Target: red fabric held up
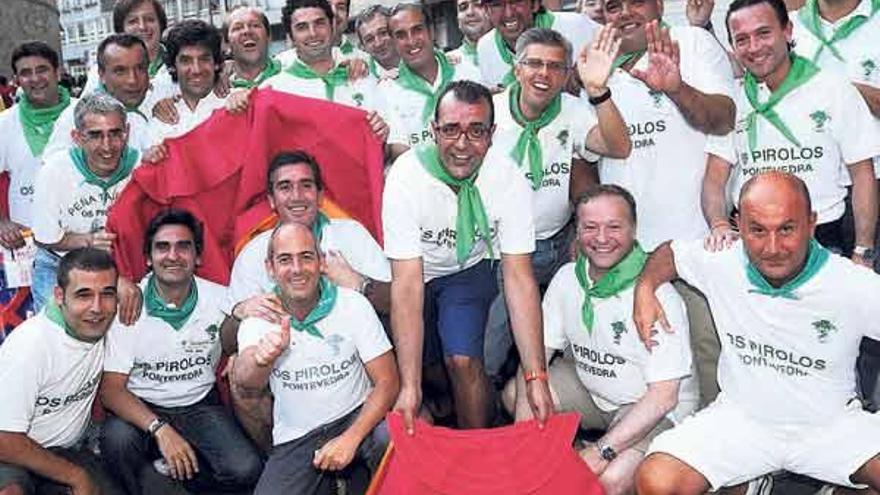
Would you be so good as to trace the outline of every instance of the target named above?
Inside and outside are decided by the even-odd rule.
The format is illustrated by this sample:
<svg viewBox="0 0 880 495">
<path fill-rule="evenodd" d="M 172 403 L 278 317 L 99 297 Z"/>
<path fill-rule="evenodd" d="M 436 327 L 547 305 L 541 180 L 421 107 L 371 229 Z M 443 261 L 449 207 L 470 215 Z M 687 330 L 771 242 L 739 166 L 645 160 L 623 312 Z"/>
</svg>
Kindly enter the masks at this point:
<svg viewBox="0 0 880 495">
<path fill-rule="evenodd" d="M 454 430 L 432 426 L 420 421 L 416 425 L 416 435 L 410 436 L 405 433 L 401 414 L 392 412 L 387 419 L 393 447 L 373 481 L 368 494 L 373 495 L 575 495 L 603 495 L 603 490 L 597 478 L 575 452 L 571 444 L 579 422 L 577 413 L 557 414 L 549 419 L 542 431 L 535 421 L 523 422 L 501 428 L 477 430 Z"/>
<path fill-rule="evenodd" d="M 189 210 L 205 224 L 205 245 L 197 275 L 222 284 L 228 283 L 236 241 L 271 214 L 266 195 L 266 174 L 270 160 L 280 151 L 304 150 L 315 157 L 321 169 L 325 196 L 363 224 L 381 242 L 381 194 L 383 175 L 383 153 L 381 144 L 370 130 L 363 111 L 320 100 L 295 96 L 266 89 L 253 92 L 247 113 L 232 116 L 224 110 L 218 110 L 206 121 L 192 131 L 178 138 L 166 140 L 169 158 L 158 164 L 143 164 L 135 170 L 131 181 L 118 197 L 109 213 L 107 229 L 118 234 L 114 249 L 114 256 L 122 274 L 137 282 L 144 274 L 147 265 L 142 250 L 143 236 L 150 219 L 163 209 L 173 206 Z"/>
</svg>

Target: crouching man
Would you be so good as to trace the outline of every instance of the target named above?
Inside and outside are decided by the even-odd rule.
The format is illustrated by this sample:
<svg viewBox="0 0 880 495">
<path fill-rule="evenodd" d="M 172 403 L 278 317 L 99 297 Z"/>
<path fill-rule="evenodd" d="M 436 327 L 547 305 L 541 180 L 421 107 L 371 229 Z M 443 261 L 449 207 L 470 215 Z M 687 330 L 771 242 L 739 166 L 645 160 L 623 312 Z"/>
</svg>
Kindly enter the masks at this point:
<svg viewBox="0 0 880 495">
<path fill-rule="evenodd" d="M 288 223 L 277 226 L 269 240 L 266 266 L 286 316 L 279 325 L 257 318 L 247 318 L 241 323 L 238 333 L 239 356 L 234 364 L 233 381 L 245 393 L 259 394 L 268 384 L 274 396 L 273 415 L 273 449 L 256 489 L 255 494 L 307 494 L 330 493 L 334 477 L 325 473 L 346 469 L 357 456 L 374 468 L 387 443 L 377 435 L 377 426 L 393 404 L 399 389 L 399 377 L 389 341 L 377 316 L 367 299 L 355 291 L 337 286 L 321 275 L 324 262 L 311 230 L 300 224 Z"/>
<path fill-rule="evenodd" d="M 566 349 L 565 357 L 556 359 L 549 369 L 549 382 L 558 410 L 580 412 L 582 427 L 606 431 L 596 443 L 586 445 L 579 454 L 599 479 L 608 495 L 632 493 L 636 469 L 642 461 L 651 440 L 659 433 L 670 428 L 698 406 L 698 386 L 692 375 L 692 360 L 684 302 L 669 283 L 659 287 L 658 297 L 663 300 L 669 325 L 678 330 L 674 334 L 663 332 L 656 336 L 657 346 L 650 353 L 639 339 L 632 318 L 634 284 L 648 257 L 636 241 L 636 206 L 631 194 L 617 185 L 603 185 L 586 192 L 576 203 L 577 261 L 563 266 L 553 279 L 543 300 L 544 338 L 547 356 Z M 523 393 L 518 393 L 517 419 L 524 419 L 532 415 Z M 526 381 L 542 377 L 526 375 Z M 525 384 L 520 380 L 519 391 Z"/>
</svg>

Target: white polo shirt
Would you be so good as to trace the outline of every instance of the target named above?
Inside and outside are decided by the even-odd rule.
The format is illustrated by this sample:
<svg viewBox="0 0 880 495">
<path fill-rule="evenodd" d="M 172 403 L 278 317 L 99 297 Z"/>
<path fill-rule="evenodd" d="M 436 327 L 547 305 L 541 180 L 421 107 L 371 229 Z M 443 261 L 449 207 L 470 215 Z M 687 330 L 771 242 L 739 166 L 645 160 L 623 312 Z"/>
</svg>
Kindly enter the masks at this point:
<svg viewBox="0 0 880 495">
<path fill-rule="evenodd" d="M 541 187 L 534 192 L 536 239 L 541 240 L 550 238 L 562 229 L 570 220 L 572 211 L 569 196 L 572 157 L 576 155 L 594 161 L 598 158 L 585 150 L 585 146 L 587 134 L 598 122 L 593 108 L 586 100 L 562 93 L 560 114 L 550 123 L 538 131 L 544 164 L 543 169 L 544 173 Z M 510 89 L 494 96 L 496 131 L 493 137 L 493 146 L 512 154 L 523 128 L 514 118 L 510 110 Z M 529 184 L 533 186 L 528 157 L 525 156 L 519 168 Z"/>
<path fill-rule="evenodd" d="M 335 304 L 329 315 L 315 324 L 323 337 L 318 337 L 291 329 L 290 347 L 275 361 L 269 380 L 270 388 L 274 396 L 272 443 L 277 446 L 301 437 L 321 426 L 343 417 L 362 405 L 373 386 L 364 365 L 392 349 L 380 321 L 368 301 L 355 291 L 339 287 Z M 241 323 L 238 334 L 238 347 L 242 350 L 259 343 L 260 338 L 269 332 L 280 332 L 280 327 L 257 318 L 248 318 Z"/>
<path fill-rule="evenodd" d="M 821 225 L 838 219 L 844 214 L 846 190 L 841 181 L 841 174 L 847 174 L 844 164 L 851 164 L 880 155 L 880 121 L 872 116 L 857 90 L 841 76 L 820 70 L 816 75 L 784 97 L 774 109 L 800 143 L 800 148 L 792 143 L 766 119 L 760 116 L 756 119 L 757 141 L 755 151 L 749 151 L 746 118 L 752 109 L 739 82 L 735 96 L 737 110 L 735 130 L 726 137 L 713 137 L 709 139 L 708 151 L 732 164 L 733 198 L 738 198 L 741 187 L 751 177 L 765 170 L 779 170 L 795 174 L 805 182 L 809 189 L 813 208 Z M 764 83 L 759 83 L 759 101 L 767 101 L 771 92 Z"/>
<path fill-rule="evenodd" d="M 219 326 L 224 318 L 220 304 L 225 293 L 225 287 L 195 276 L 198 298 L 194 310 L 184 325 L 178 331 L 158 317 L 148 315 L 144 304 L 139 320 L 132 326 L 123 326 L 116 321 L 106 336 L 106 354 L 103 371 L 128 375 L 127 389 L 136 396 L 150 403 L 163 407 L 180 407 L 193 405 L 203 399 L 213 388 L 215 381 L 215 372 L 221 353 Z M 140 284 L 141 291 L 146 292 L 147 277 Z"/>
<path fill-rule="evenodd" d="M 178 122 L 174 124 L 167 124 L 156 118 L 151 119 L 149 126 L 149 134 L 154 145 L 160 144 L 164 139 L 178 137 L 189 132 L 213 115 L 214 111 L 225 108 L 226 98 L 217 97 L 213 91 L 197 102 L 196 108 L 191 109 L 182 97 L 174 103 L 178 116 Z"/>
<path fill-rule="evenodd" d="M 130 175 L 113 186 L 106 193 L 96 185 L 88 184 L 73 162 L 68 150 L 45 158 L 45 164 L 39 171 L 36 177 L 34 202 L 41 207 L 34 209 L 32 225 L 35 240 L 44 244 L 53 244 L 59 242 L 66 233 L 86 234 L 98 231 L 105 226 L 109 209 L 118 195 L 129 181 Z M 56 251 L 60 256 L 65 253 Z"/>
<path fill-rule="evenodd" d="M 428 173 L 416 155 L 416 150 L 409 150 L 396 160 L 386 178 L 382 215 L 385 238 L 385 252 L 391 260 L 422 258 L 424 281 L 460 272 L 475 265 L 489 256 L 488 246 L 477 230 L 474 245 L 467 260 L 462 265 L 457 261 L 455 240 L 457 211 L 457 195 L 450 187 Z M 493 253 L 496 258 L 503 254 L 529 254 L 535 250 L 535 233 L 531 187 L 504 150 L 491 146 L 484 159 L 475 183 L 486 211 L 493 244 Z"/>
<path fill-rule="evenodd" d="M 575 273 L 575 263 L 569 263 L 560 268 L 546 291 L 542 305 L 544 322 L 544 347 L 560 350 L 570 347 L 575 360 L 577 374 L 598 407 L 605 411 L 611 411 L 640 400 L 647 390 L 647 384 L 669 380 L 680 379 L 678 407 L 671 414 L 676 423 L 693 410 L 694 404 L 699 398 L 697 384 L 693 376 L 688 320 L 682 299 L 670 284 L 663 284 L 657 292 L 667 318 L 675 333 L 659 332 L 655 337 L 658 343 L 649 353 L 639 338 L 632 316 L 634 287 L 627 289 L 609 298 L 592 298 L 595 319 L 592 332 L 588 332 L 582 321 L 582 307 L 584 295 Z"/>
<path fill-rule="evenodd" d="M 711 253 L 698 241 L 673 241 L 672 246 L 677 274 L 704 293 L 709 303 L 721 343 L 721 352 L 718 365 L 718 379 L 722 397 L 741 405 L 741 409 L 762 422 L 795 426 L 823 424 L 843 412 L 847 403 L 857 396 L 855 366 L 862 337 L 880 339 L 880 279 L 872 272 L 834 254 L 815 276 L 794 292 L 797 299 L 765 296 L 754 292 L 746 274 L 747 259 L 741 241 L 724 251 Z"/>
<path fill-rule="evenodd" d="M 144 153 L 152 144 L 150 129 L 150 123 L 152 112 L 152 105 L 145 99 L 139 107 L 137 112 L 126 112 L 126 122 L 129 127 L 128 146 Z M 68 150 L 75 145 L 71 133 L 75 128 L 74 111 L 76 106 L 72 104 L 63 111 L 56 122 L 53 132 L 42 155 L 44 159 L 59 152 Z"/>
<path fill-rule="evenodd" d="M 424 108 L 428 100 L 427 96 L 402 86 L 399 78 L 385 79 L 379 82 L 379 89 L 384 95 L 385 101 L 388 106 L 389 124 L 402 139 L 402 144 L 412 147 L 425 142 L 433 142 L 430 126 L 430 121 L 434 115 L 427 121 L 422 120 Z M 472 66 L 464 64 L 452 65 L 454 73 L 451 81 L 468 80 L 479 82 L 480 78 L 479 72 Z M 439 73 L 431 85 L 432 91 L 436 92 L 440 88 L 441 78 Z"/>
<path fill-rule="evenodd" d="M 9 173 L 10 182 L 8 195 L 9 217 L 11 221 L 27 226 L 31 226 L 34 195 L 34 184 L 37 172 L 42 167 L 42 155 L 34 156 L 26 141 L 18 107 L 13 107 L 0 114 L 0 136 L 4 136 L 0 144 L 0 171 Z M 75 106 L 78 100 L 71 97 L 70 106 Z"/>
<path fill-rule="evenodd" d="M 80 439 L 88 425 L 93 401 L 97 393 L 104 357 L 104 339 L 92 344 L 69 337 L 64 329 L 50 320 L 41 312 L 23 323 L 7 337 L 0 349 L 0 379 L 5 385 L 0 390 L 0 431 L 22 433 L 44 448 L 72 446 Z"/>
<path fill-rule="evenodd" d="M 322 231 L 320 249 L 325 253 L 338 250 L 355 271 L 376 281 L 391 282 L 391 273 L 390 264 L 376 241 L 360 223 L 352 219 L 330 219 L 330 223 Z M 246 244 L 236 258 L 232 270 L 223 308 L 226 313 L 230 314 L 235 304 L 255 295 L 271 292 L 275 285 L 268 273 L 265 264 L 272 230 L 260 234 Z"/>
<path fill-rule="evenodd" d="M 615 69 L 608 84 L 614 95 L 614 99 L 628 127 L 633 146 L 630 156 L 625 159 L 603 158 L 600 164 L 600 182 L 620 185 L 632 193 L 636 201 L 639 221 L 637 237 L 646 251 L 650 251 L 664 241 L 674 238 L 689 239 L 704 238 L 709 232 L 699 206 L 706 161 L 705 149 L 708 136 L 690 126 L 674 102 L 664 94 L 652 92 L 646 85 L 621 69 Z M 674 26 L 670 31 L 671 37 L 679 43 L 681 75 L 685 83 L 706 94 L 731 95 L 733 76 L 727 55 L 715 39 L 703 29 Z M 648 56 L 642 56 L 636 64 L 636 68 L 644 70 L 648 67 Z"/>
<path fill-rule="evenodd" d="M 503 78 L 513 69 L 503 59 L 496 46 L 495 37 L 496 30 L 494 28 L 481 37 L 477 45 L 477 56 L 483 83 L 490 87 L 501 85 Z M 562 34 L 572 45 L 574 54 L 578 54 L 584 45 L 592 40 L 594 33 L 600 26 L 585 15 L 573 12 L 552 12 L 553 22 L 550 28 Z"/>
</svg>

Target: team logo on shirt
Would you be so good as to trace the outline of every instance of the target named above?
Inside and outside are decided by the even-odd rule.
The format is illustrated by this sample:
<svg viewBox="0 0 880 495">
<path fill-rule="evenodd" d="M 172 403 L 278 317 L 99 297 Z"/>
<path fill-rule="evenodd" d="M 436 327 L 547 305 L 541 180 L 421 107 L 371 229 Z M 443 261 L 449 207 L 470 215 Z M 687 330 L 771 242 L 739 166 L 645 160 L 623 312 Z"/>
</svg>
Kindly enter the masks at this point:
<svg viewBox="0 0 880 495">
<path fill-rule="evenodd" d="M 812 327 L 816 330 L 819 343 L 826 343 L 829 337 L 832 332 L 837 332 L 837 327 L 832 323 L 829 320 L 823 319 L 812 322 Z"/>
<path fill-rule="evenodd" d="M 655 108 L 660 108 L 662 103 L 663 96 L 663 92 L 662 91 L 654 90 L 653 89 L 649 91 L 649 94 L 653 100 L 653 101 Z"/>
<path fill-rule="evenodd" d="M 358 92 L 353 94 L 352 97 L 357 107 L 361 107 L 363 104 L 364 100 L 364 96 L 363 94 Z"/>
<path fill-rule="evenodd" d="M 623 333 L 627 333 L 627 329 L 623 321 L 616 321 L 611 323 L 611 330 L 613 334 L 613 340 L 616 345 L 620 345 L 622 336 Z"/>
<path fill-rule="evenodd" d="M 219 330 L 216 324 L 211 325 L 205 329 L 205 331 L 209 336 L 211 340 L 212 343 L 216 341 L 219 333 Z"/>
<path fill-rule="evenodd" d="M 556 137 L 559 142 L 561 147 L 566 147 L 569 136 L 569 131 L 566 129 L 564 129 L 560 131 Z"/>
<path fill-rule="evenodd" d="M 866 59 L 861 62 L 861 66 L 863 73 L 863 78 L 870 78 L 877 68 L 877 64 L 874 60 L 870 59 Z"/>
<path fill-rule="evenodd" d="M 324 340 L 323 338 L 324 343 L 332 348 L 333 354 L 334 357 L 340 355 L 341 351 L 341 345 L 344 340 L 342 336 L 334 334 L 327 336 Z"/>
<path fill-rule="evenodd" d="M 825 123 L 831 119 L 824 110 L 818 110 L 810 114 L 810 118 L 811 118 L 814 124 L 814 132 L 824 132 L 825 128 Z"/>
</svg>

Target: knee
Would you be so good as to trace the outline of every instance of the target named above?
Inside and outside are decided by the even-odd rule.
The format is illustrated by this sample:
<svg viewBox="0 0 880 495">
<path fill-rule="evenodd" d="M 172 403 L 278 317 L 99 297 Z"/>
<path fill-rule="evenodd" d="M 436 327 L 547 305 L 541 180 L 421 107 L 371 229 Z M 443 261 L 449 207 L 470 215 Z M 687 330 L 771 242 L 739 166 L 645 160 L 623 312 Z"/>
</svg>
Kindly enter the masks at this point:
<svg viewBox="0 0 880 495">
<path fill-rule="evenodd" d="M 600 476 L 599 480 L 604 490 L 605 495 L 621 495 L 633 493 L 634 483 L 634 479 L 635 473 L 631 471 L 626 473 L 616 471 L 612 472 L 607 470 Z"/>
<path fill-rule="evenodd" d="M 676 470 L 670 468 L 670 457 L 663 454 L 652 454 L 645 459 L 636 470 L 635 477 L 636 490 L 639 495 L 682 495 L 686 493 L 682 488 L 681 483 L 682 481 L 678 475 Z"/>
<path fill-rule="evenodd" d="M 483 366 L 481 361 L 477 358 L 461 355 L 452 355 L 445 358 L 447 368 L 450 374 L 458 378 L 471 379 L 475 379 L 483 373 Z"/>
<path fill-rule="evenodd" d="M 138 451 L 137 447 L 142 443 L 143 433 L 133 425 L 125 421 L 115 417 L 109 417 L 105 422 L 101 430 L 100 442 L 102 451 L 106 457 L 110 458 L 123 456 L 128 457 L 133 452 Z"/>
<path fill-rule="evenodd" d="M 226 465 L 218 467 L 217 475 L 224 484 L 246 487 L 256 485 L 263 470 L 263 464 L 260 458 L 255 451 L 246 454 L 237 456 L 232 462 L 227 462 Z"/>
<path fill-rule="evenodd" d="M 13 483 L 7 485 L 1 488 L 0 489 L 0 495 L 25 495 L 28 493 L 17 483 L 13 482 Z"/>
</svg>

